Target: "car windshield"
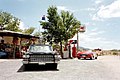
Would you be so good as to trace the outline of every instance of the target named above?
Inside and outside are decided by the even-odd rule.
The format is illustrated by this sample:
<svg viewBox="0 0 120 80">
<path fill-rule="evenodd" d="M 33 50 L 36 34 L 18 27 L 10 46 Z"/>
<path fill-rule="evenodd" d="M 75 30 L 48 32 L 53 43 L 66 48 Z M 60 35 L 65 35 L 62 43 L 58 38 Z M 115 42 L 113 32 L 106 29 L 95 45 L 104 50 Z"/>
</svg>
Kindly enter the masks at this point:
<svg viewBox="0 0 120 80">
<path fill-rule="evenodd" d="M 31 47 L 30 45 L 29 51 L 32 52 L 47 52 L 52 51 L 51 47 L 47 45 L 32 45 Z"/>
</svg>

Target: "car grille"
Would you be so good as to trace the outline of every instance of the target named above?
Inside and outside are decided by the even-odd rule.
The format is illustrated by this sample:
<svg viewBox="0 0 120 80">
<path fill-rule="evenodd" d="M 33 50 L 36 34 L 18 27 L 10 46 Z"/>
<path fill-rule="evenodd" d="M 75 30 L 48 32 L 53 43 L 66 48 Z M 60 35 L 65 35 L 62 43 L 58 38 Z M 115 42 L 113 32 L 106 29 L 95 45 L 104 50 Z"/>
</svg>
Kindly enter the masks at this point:
<svg viewBox="0 0 120 80">
<path fill-rule="evenodd" d="M 87 54 L 80 54 L 80 56 L 87 56 Z"/>
<path fill-rule="evenodd" d="M 30 55 L 30 62 L 49 62 L 54 61 L 54 55 L 42 54 L 40 55 Z"/>
</svg>

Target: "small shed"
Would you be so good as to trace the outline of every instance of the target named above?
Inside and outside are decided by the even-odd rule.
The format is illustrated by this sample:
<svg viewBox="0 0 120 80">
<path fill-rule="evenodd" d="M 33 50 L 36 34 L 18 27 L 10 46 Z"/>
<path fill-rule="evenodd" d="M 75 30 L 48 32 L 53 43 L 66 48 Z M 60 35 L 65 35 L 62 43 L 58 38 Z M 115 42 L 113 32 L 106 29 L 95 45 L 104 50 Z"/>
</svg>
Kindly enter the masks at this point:
<svg viewBox="0 0 120 80">
<path fill-rule="evenodd" d="M 3 40 L 4 40 L 4 42 L 6 46 L 5 50 L 6 48 L 6 52 L 8 52 L 10 58 L 21 58 L 22 54 L 21 56 L 21 51 L 23 45 L 24 47 L 23 43 L 24 44 L 30 43 L 31 44 L 40 42 L 39 41 L 39 37 L 38 37 L 31 35 L 25 34 L 18 32 L 11 31 L 5 30 L 0 30 L 0 41 Z"/>
</svg>

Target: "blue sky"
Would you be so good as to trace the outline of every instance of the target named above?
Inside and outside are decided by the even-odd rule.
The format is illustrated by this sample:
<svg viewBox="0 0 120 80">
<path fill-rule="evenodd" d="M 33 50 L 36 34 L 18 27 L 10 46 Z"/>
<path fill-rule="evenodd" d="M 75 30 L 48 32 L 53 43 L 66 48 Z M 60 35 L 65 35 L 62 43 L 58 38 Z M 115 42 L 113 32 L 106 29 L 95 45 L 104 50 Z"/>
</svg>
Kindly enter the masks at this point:
<svg viewBox="0 0 120 80">
<path fill-rule="evenodd" d="M 20 19 L 21 19 L 21 23 L 20 27 L 23 29 L 29 27 L 36 27 L 36 31 L 38 31 L 40 29 L 41 32 L 42 30 L 40 24 L 39 26 L 39 21 L 40 21 L 42 16 L 47 14 L 47 11 L 48 7 L 53 5 L 57 7 L 59 13 L 62 10 L 69 11 L 74 14 L 74 15 L 80 22 L 86 26 L 86 32 L 84 33 L 79 33 L 79 45 L 85 47 L 95 49 L 93 48 L 110 49 L 120 49 L 120 35 L 119 37 L 120 31 L 120 26 L 119 28 L 120 22 L 120 0 L 0 0 L 0 10 L 8 12 L 17 17 Z M 76 39 L 76 35 L 75 34 L 74 39 Z"/>
</svg>

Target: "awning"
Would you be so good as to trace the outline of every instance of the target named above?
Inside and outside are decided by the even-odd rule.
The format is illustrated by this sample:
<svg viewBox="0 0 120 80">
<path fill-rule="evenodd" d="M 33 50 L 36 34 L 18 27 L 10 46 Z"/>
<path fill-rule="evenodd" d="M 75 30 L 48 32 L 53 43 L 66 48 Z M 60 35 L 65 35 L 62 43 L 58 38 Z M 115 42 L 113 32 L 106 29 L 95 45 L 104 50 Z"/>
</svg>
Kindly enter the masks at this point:
<svg viewBox="0 0 120 80">
<path fill-rule="evenodd" d="M 23 38 L 38 38 L 38 39 L 40 38 L 32 35 L 25 34 L 18 32 L 11 31 L 5 30 L 0 30 L 0 36 L 10 36 Z"/>
</svg>

